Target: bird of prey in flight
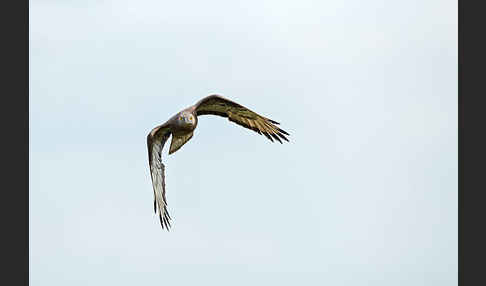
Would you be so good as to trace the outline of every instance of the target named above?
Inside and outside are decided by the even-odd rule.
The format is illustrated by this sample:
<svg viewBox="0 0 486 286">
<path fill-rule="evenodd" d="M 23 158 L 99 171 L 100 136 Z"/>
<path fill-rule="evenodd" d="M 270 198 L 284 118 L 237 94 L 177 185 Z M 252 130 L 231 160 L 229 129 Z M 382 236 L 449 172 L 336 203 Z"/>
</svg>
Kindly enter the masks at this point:
<svg viewBox="0 0 486 286">
<path fill-rule="evenodd" d="M 202 99 L 195 104 L 177 113 L 167 121 L 161 125 L 157 126 L 151 130 L 147 137 L 149 163 L 154 193 L 154 213 L 158 210 L 160 222 L 163 228 L 169 229 L 171 217 L 168 212 L 165 194 L 165 167 L 162 161 L 162 150 L 168 138 L 172 135 L 171 146 L 170 144 L 169 155 L 177 151 L 187 142 L 191 139 L 198 122 L 198 116 L 203 115 L 216 115 L 228 118 L 230 121 L 263 135 L 273 142 L 275 140 L 282 143 L 282 139 L 289 142 L 285 135 L 289 135 L 287 132 L 277 127 L 279 123 L 256 113 L 241 105 L 218 95 L 211 95 Z"/>
</svg>

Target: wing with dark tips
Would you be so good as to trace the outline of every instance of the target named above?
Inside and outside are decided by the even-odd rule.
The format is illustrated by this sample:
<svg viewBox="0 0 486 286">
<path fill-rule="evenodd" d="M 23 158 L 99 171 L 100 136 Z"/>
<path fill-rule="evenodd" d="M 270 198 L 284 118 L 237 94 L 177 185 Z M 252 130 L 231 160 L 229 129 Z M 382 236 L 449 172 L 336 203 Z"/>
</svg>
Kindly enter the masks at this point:
<svg viewBox="0 0 486 286">
<path fill-rule="evenodd" d="M 226 117 L 231 121 L 246 128 L 250 129 L 266 137 L 273 142 L 275 140 L 283 144 L 282 140 L 289 141 L 285 136 L 290 134 L 278 127 L 279 123 L 275 121 L 260 115 L 241 105 L 218 95 L 211 95 L 204 98 L 194 105 L 197 115 L 216 115 Z"/>
<path fill-rule="evenodd" d="M 148 134 L 147 139 L 149 162 L 150 169 L 154 194 L 154 212 L 159 212 L 159 217 L 162 228 L 169 230 L 171 217 L 170 216 L 167 209 L 167 203 L 165 195 L 165 167 L 162 161 L 162 150 L 166 141 L 167 141 L 171 134 L 170 128 L 162 125 L 155 128 Z"/>
</svg>

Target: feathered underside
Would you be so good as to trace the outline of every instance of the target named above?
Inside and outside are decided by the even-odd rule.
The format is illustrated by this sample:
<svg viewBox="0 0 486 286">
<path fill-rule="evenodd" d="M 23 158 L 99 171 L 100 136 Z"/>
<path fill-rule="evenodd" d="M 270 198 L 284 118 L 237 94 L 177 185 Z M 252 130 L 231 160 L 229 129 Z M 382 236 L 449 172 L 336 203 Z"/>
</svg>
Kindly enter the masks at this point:
<svg viewBox="0 0 486 286">
<path fill-rule="evenodd" d="M 218 95 L 212 95 L 204 98 L 194 105 L 195 110 L 197 115 L 216 115 L 226 117 L 231 121 L 246 128 L 250 129 L 266 137 L 274 143 L 274 139 L 283 144 L 282 140 L 289 141 L 285 136 L 290 134 L 278 127 L 280 123 L 260 115 L 241 105 Z"/>
<path fill-rule="evenodd" d="M 170 216 L 167 209 L 167 203 L 165 195 L 166 192 L 165 187 L 165 167 L 162 161 L 162 150 L 166 141 L 167 141 L 171 134 L 169 127 L 158 126 L 151 131 L 147 137 L 147 141 L 149 157 L 149 163 L 154 193 L 154 211 L 156 214 L 158 209 L 160 222 L 163 229 L 169 230 L 171 217 Z"/>
</svg>

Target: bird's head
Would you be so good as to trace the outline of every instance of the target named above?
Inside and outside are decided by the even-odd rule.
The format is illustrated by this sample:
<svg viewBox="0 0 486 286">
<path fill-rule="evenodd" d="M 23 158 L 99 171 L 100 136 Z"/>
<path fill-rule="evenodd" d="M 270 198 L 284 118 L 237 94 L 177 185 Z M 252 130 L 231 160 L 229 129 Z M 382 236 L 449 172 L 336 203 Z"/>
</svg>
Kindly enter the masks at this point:
<svg viewBox="0 0 486 286">
<path fill-rule="evenodd" d="M 188 112 L 181 112 L 178 117 L 178 124 L 179 124 L 184 127 L 190 127 L 194 128 L 196 124 L 196 118 L 192 113 Z"/>
</svg>

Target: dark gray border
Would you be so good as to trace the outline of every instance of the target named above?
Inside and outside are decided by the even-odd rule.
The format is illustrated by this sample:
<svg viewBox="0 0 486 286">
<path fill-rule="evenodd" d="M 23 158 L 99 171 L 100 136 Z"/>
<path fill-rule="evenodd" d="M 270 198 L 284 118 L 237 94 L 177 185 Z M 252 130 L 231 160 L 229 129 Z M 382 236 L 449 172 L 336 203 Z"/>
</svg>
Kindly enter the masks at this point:
<svg viewBox="0 0 486 286">
<path fill-rule="evenodd" d="M 0 10 L 2 14 L 0 18 L 2 59 L 1 66 L 2 70 L 1 83 L 3 90 L 0 101 L 2 109 L 0 113 L 2 150 L 2 181 L 6 180 L 1 189 L 1 210 L 0 214 L 2 221 L 0 234 L 2 238 L 3 249 L 2 254 L 3 265 L 1 280 L 3 285 L 28 285 L 29 279 L 28 222 L 29 152 L 29 107 L 28 103 L 29 93 L 28 71 L 29 67 L 28 56 L 29 2 L 25 0 L 18 1 L 3 1 L 0 5 Z"/>
</svg>

